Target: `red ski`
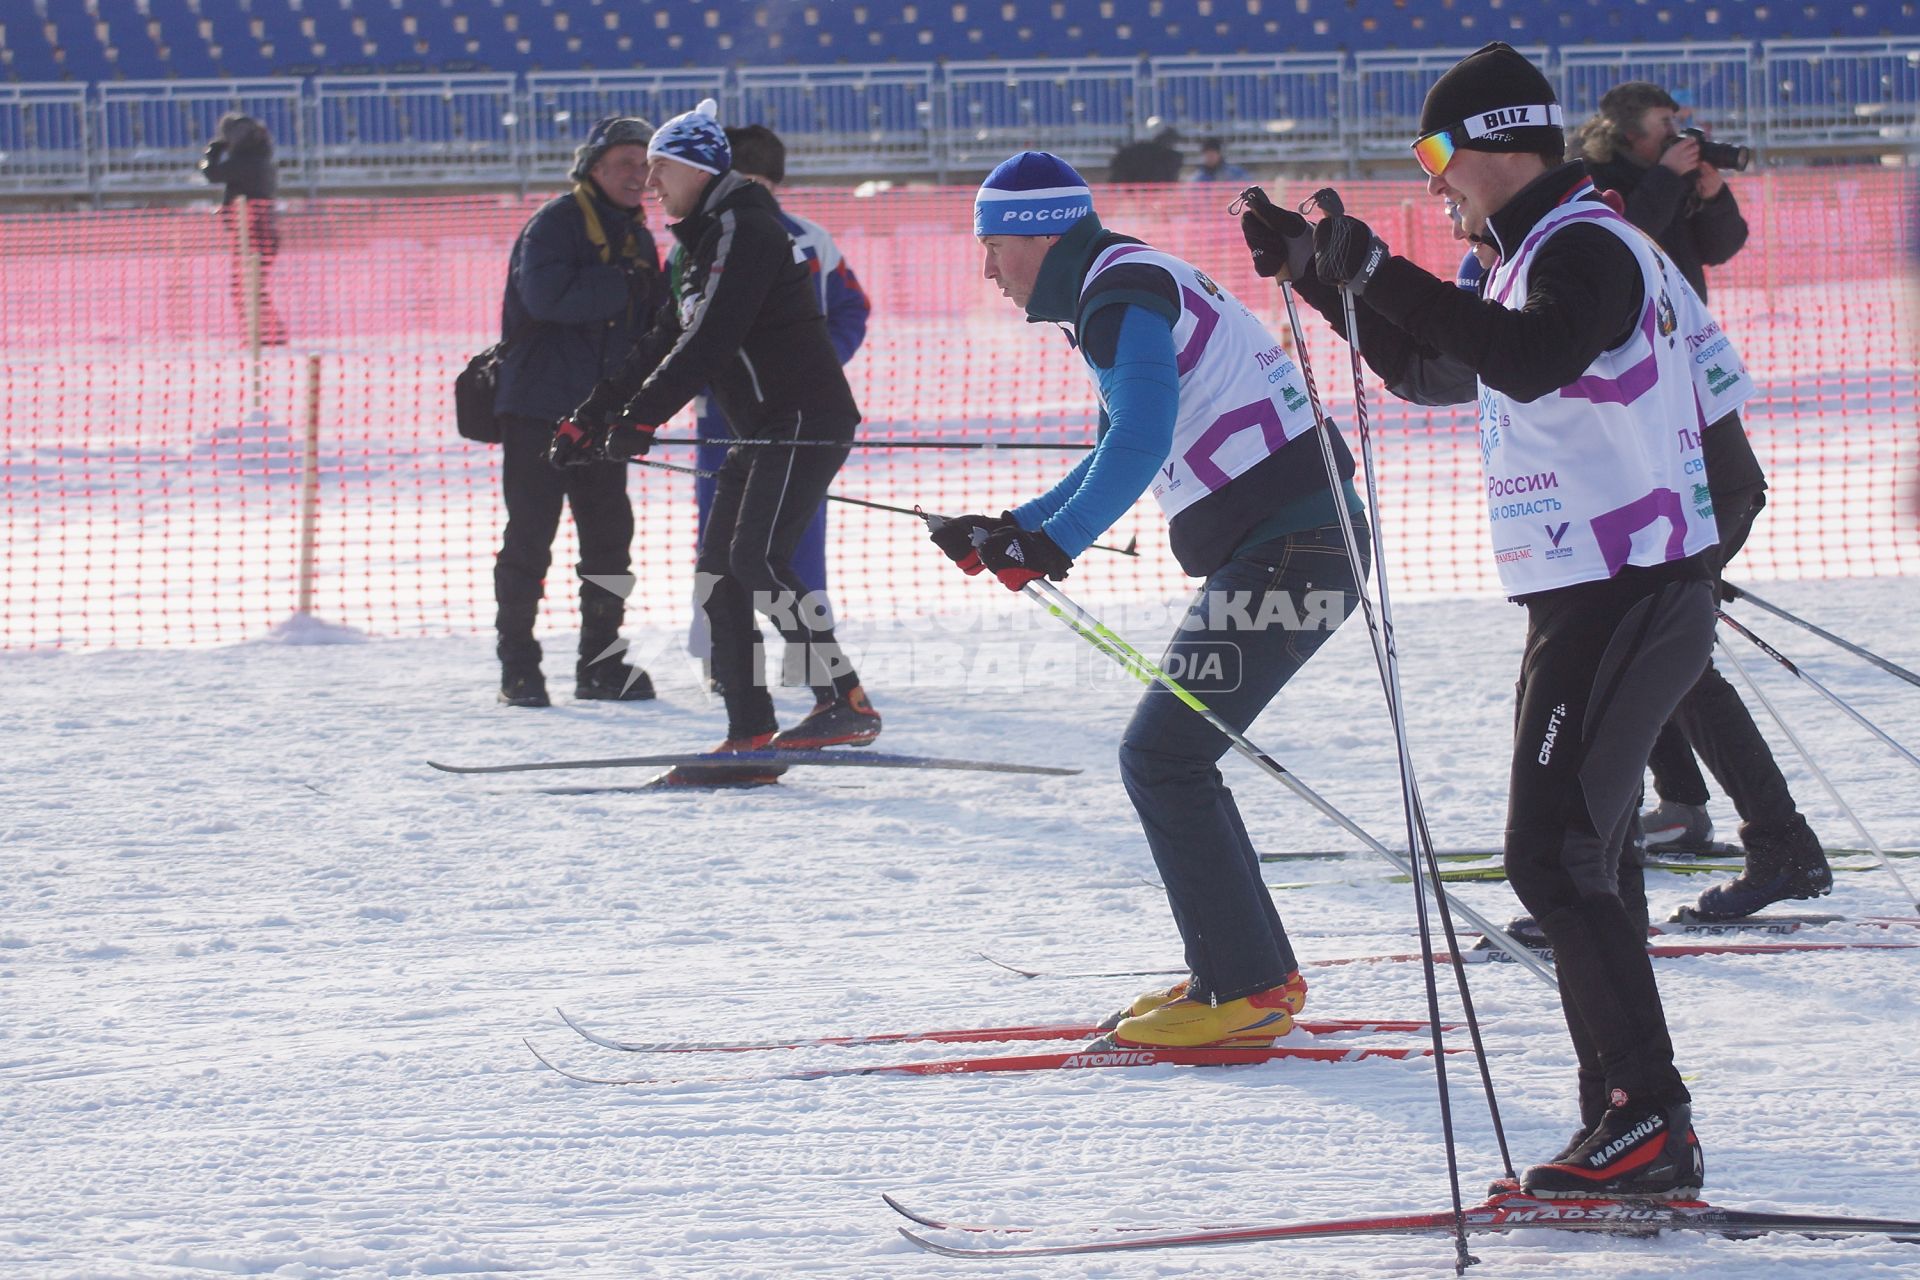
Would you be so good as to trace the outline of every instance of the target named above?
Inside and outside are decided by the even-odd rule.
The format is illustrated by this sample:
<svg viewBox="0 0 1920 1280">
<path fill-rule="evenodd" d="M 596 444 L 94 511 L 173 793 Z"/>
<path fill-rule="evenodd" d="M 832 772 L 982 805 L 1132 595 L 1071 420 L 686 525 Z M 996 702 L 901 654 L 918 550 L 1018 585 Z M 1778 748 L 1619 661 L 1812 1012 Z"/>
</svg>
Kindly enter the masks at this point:
<svg viewBox="0 0 1920 1280">
<path fill-rule="evenodd" d="M 805 1049 L 829 1047 L 864 1047 L 919 1043 L 960 1044 L 1035 1041 L 1083 1040 L 1098 1036 L 1108 1029 L 1091 1023 L 1034 1024 L 798 1038 L 732 1042 L 675 1041 L 671 1042 L 637 1042 L 608 1037 L 589 1028 L 563 1009 L 555 1009 L 560 1018 L 587 1041 L 612 1050 L 631 1053 L 723 1053 Z M 1425 1032 L 1429 1026 L 1427 1020 L 1345 1019 L 1297 1019 L 1294 1028 L 1312 1035 L 1381 1032 Z M 1456 1030 L 1457 1024 L 1442 1024 L 1442 1031 Z"/>
<path fill-rule="evenodd" d="M 1905 1242 L 1920 1243 L 1920 1221 L 1727 1209 L 1696 1200 L 1668 1201 L 1615 1199 L 1542 1199 L 1511 1192 L 1464 1210 L 1464 1230 L 1472 1235 L 1538 1229 L 1647 1237 L 1667 1230 L 1695 1231 L 1737 1238 L 1773 1233 L 1826 1237 L 1884 1234 Z M 1453 1235 L 1457 1220 L 1451 1210 L 1253 1226 L 1199 1227 L 1175 1230 L 1069 1227 L 1047 1229 L 1090 1237 L 1052 1245 L 995 1245 L 979 1238 L 991 1234 L 1033 1234 L 1040 1228 L 956 1225 L 907 1211 L 889 1195 L 885 1202 L 924 1228 L 965 1233 L 963 1244 L 942 1244 L 902 1226 L 900 1233 L 920 1248 L 947 1256 L 969 1258 L 1014 1258 L 1258 1243 L 1344 1236 L 1409 1235 Z"/>
<path fill-rule="evenodd" d="M 1390 1047 L 1355 1044 L 1331 1046 L 1278 1044 L 1266 1047 L 1238 1048 L 1211 1047 L 1134 1049 L 1095 1043 L 1060 1052 L 980 1056 L 926 1061 L 899 1062 L 784 1071 L 749 1076 L 703 1077 L 675 1075 L 592 1076 L 561 1067 L 544 1056 L 528 1041 L 523 1041 L 540 1064 L 581 1083 L 608 1085 L 686 1083 L 698 1080 L 713 1083 L 763 1083 L 881 1075 L 942 1076 L 973 1073 L 1136 1068 L 1159 1066 L 1241 1066 L 1293 1059 L 1324 1062 L 1350 1062 L 1371 1059 L 1403 1059 L 1432 1056 L 1428 1047 Z"/>
</svg>

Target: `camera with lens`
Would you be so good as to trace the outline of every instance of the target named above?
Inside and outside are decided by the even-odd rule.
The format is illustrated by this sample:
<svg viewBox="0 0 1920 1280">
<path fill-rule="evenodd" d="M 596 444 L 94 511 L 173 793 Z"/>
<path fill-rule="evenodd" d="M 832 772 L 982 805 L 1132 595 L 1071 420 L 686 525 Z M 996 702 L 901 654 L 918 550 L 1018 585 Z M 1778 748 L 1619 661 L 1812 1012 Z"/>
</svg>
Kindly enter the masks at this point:
<svg viewBox="0 0 1920 1280">
<path fill-rule="evenodd" d="M 1683 130 L 1666 145 L 1670 146 L 1681 137 L 1691 138 L 1698 143 L 1700 160 L 1716 169 L 1724 170 L 1743 171 L 1747 169 L 1753 157 L 1752 148 L 1712 140 L 1698 127 L 1690 127 Z"/>
</svg>

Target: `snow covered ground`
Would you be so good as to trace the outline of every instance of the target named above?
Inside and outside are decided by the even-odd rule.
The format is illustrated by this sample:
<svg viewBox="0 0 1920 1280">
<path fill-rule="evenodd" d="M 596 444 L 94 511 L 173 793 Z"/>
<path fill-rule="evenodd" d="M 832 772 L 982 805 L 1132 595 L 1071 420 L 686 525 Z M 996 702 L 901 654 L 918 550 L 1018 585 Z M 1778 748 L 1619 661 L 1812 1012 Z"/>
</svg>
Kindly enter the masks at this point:
<svg viewBox="0 0 1920 1280">
<path fill-rule="evenodd" d="M 895 750 L 1081 766 L 1076 779 L 810 770 L 768 790 L 715 795 L 543 794 L 541 787 L 627 781 L 609 774 L 460 779 L 428 771 L 425 759 L 484 762 L 707 747 L 722 726 L 667 632 L 641 636 L 663 696 L 653 705 L 573 705 L 533 712 L 493 706 L 491 645 L 481 638 L 0 655 L 8 758 L 0 814 L 0 1275 L 30 1277 L 539 1275 L 609 1277 L 1441 1276 L 1453 1256 L 1445 1239 L 1371 1239 L 977 1266 L 918 1253 L 878 1194 L 967 1220 L 1163 1224 L 1308 1218 L 1443 1206 L 1447 1193 L 1432 1064 L 1416 1061 L 927 1078 L 582 1086 L 538 1066 L 520 1040 L 586 1072 L 655 1067 L 710 1077 L 951 1053 L 952 1049 L 828 1050 L 645 1062 L 590 1046 L 557 1021 L 556 1004 L 618 1036 L 660 1039 L 847 1033 L 1102 1016 L 1148 980 L 1023 980 L 977 959 L 976 951 L 1074 969 L 1174 967 L 1176 938 L 1111 758 L 1135 692 L 1029 604 L 976 582 L 982 610 L 950 627 L 850 627 Z M 1919 951 L 1665 960 L 1659 967 L 1717 1201 L 1743 1207 L 1920 1216 Z M 1416 752 L 1436 833 L 1446 845 L 1494 843 L 1499 829 L 1521 614 L 1498 600 L 1407 602 L 1399 623 Z M 1255 727 L 1254 738 L 1388 843 L 1400 843 L 1393 759 L 1366 640 L 1357 623 L 1335 639 Z M 1533 1233 L 1476 1242 L 1480 1276 L 1920 1276 L 1920 1248 L 1880 1240 L 1606 1240 Z M 1516 1161 L 1557 1149 L 1573 1118 L 1571 1059 L 1553 992 L 1513 965 L 1471 971 Z M 1305 960 L 1411 950 L 1411 890 L 1359 851 L 1348 861 L 1276 865 L 1277 898 Z M 1884 845 L 1920 846 L 1913 770 L 1742 643 L 1740 653 Z M 1768 583 L 1768 596 L 1912 667 L 1920 664 L 1910 580 Z M 1920 692 L 1748 608 L 1753 626 L 1903 741 L 1920 745 Z M 1417 964 L 1357 964 L 1311 970 L 1310 1015 L 1418 1018 L 1425 1008 Z M 1263 848 L 1353 848 L 1353 843 L 1233 756 L 1223 765 Z M 1501 1170 L 1468 1061 L 1450 1063 L 1469 1193 Z M 1824 908 L 1865 916 L 1913 910 L 1885 871 L 1844 873 Z M 1832 845 L 1862 843 L 1772 730 L 1803 806 Z M 1656 913 L 1698 893 L 1702 877 L 1654 874 Z M 1504 885 L 1467 885 L 1459 896 L 1500 920 L 1516 909 Z M 1123 629 L 1155 652 L 1166 620 L 1134 609 Z M 1841 925 L 1828 940 L 1908 936 Z"/>
</svg>

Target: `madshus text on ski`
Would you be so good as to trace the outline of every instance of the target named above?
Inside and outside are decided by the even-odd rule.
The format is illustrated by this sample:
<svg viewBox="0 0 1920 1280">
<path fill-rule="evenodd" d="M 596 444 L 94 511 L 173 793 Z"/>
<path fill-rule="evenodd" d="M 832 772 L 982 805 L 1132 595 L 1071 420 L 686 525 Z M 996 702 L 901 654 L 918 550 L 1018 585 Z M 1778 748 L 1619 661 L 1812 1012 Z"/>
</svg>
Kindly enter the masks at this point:
<svg viewBox="0 0 1920 1280">
<path fill-rule="evenodd" d="M 1091 185 L 1058 155 L 1026 150 L 997 165 L 972 200 L 982 273 L 1044 340 L 1069 343 L 1099 404 L 1094 446 L 1050 488 L 993 513 L 922 513 L 933 544 L 959 569 L 1025 595 L 1147 686 L 1119 740 L 1119 771 L 1167 895 L 1183 963 L 1100 1020 L 738 1043 L 618 1041 L 564 1015 L 588 1046 L 671 1066 L 575 1071 L 527 1043 L 542 1064 L 585 1084 L 791 1080 L 1411 1058 L 1433 1063 L 1452 1205 L 1441 1213 L 1152 1232 L 1066 1227 L 1084 1238 L 1047 1246 L 983 1238 L 1039 1228 L 975 1227 L 916 1214 L 906 1237 L 936 1253 L 1017 1256 L 1369 1234 L 1450 1233 L 1463 1270 L 1469 1235 L 1531 1227 L 1614 1233 L 1920 1234 L 1910 1221 L 1732 1210 L 1700 1201 L 1707 1165 L 1652 964 L 1664 953 L 1911 949 L 1906 941 L 1660 941 L 1664 934 L 1738 925 L 1771 903 L 1828 894 L 1834 871 L 1743 702 L 1713 661 L 1719 619 L 1862 723 L 1866 720 L 1718 606 L 1743 594 L 1723 582 L 1767 489 L 1738 414 L 1755 389 L 1732 336 L 1708 308 L 1704 265 L 1733 255 L 1748 234 L 1730 186 L 1695 139 L 1681 142 L 1672 98 L 1638 81 L 1610 92 L 1570 159 L 1564 111 L 1544 74 L 1511 46 L 1494 42 L 1456 63 L 1427 92 L 1411 154 L 1466 251 L 1458 279 L 1441 279 L 1397 254 L 1329 188 L 1291 211 L 1251 186 L 1232 204 L 1257 274 L 1278 284 L 1290 331 L 1284 341 L 1199 264 L 1103 224 Z M 605 121 L 578 159 L 576 192 L 542 209 L 526 233 L 621 275 L 624 342 L 601 352 L 549 434 L 509 428 L 508 482 L 551 506 L 646 459 L 663 424 L 704 390 L 722 418 L 697 557 L 709 671 L 728 723 L 717 751 L 443 768 L 464 773 L 668 766 L 646 789 L 777 786 L 797 766 L 942 769 L 1032 776 L 1076 773 L 1061 766 L 868 753 L 882 722 L 822 610 L 802 603 L 825 586 L 804 546 L 861 421 L 844 373 L 847 290 L 821 292 L 832 239 L 780 210 L 758 129 L 722 129 L 712 99 L 654 129 L 639 120 Z M 1407 402 L 1476 407 L 1491 554 L 1505 591 L 1525 613 L 1504 839 L 1498 869 L 1528 914 L 1503 930 L 1452 897 L 1430 832 L 1405 722 L 1365 370 Z M 1413 880 L 1414 953 L 1425 975 L 1426 1017 L 1372 1022 L 1305 1019 L 1309 969 L 1356 961 L 1296 953 L 1219 762 L 1231 750 Z M 1362 829 L 1245 734 L 1334 632 L 1357 618 L 1374 652 L 1402 790 L 1404 855 Z M 1576 1065 L 1565 1146 L 1519 1169 L 1506 1147 L 1490 1068 L 1500 1024 L 1477 1017 L 1466 968 L 1473 958 L 1507 958 L 1556 988 Z M 1171 555 L 1202 587 L 1159 662 L 1135 648 L 1057 586 L 1146 493 L 1166 517 Z M 1646 863 L 1714 849 L 1700 758 L 1741 815 L 1739 872 L 1655 928 L 1645 892 Z M 1477 1071 L 1503 1168 L 1483 1203 L 1469 1204 L 1453 1124 L 1450 1066 Z M 741 1073 L 704 1065 L 771 1051 L 848 1051 L 1007 1041 L 1063 1047 Z M 619 608 L 594 595 L 577 696 L 645 700 L 646 673 L 617 664 Z M 1347 430 L 1328 417 L 1309 362 L 1300 299 L 1346 340 L 1355 409 Z M 766 678 L 756 615 L 773 621 L 816 705 L 783 731 Z M 508 626 L 502 595 L 503 702 L 544 706 L 536 645 Z M 666 211 L 675 244 L 664 269 L 631 228 L 643 187 Z M 529 312 L 530 269 L 517 249 L 506 314 Z M 1854 817 L 1884 876 L 1920 911 L 1894 864 Z M 591 576 L 581 571 L 611 592 L 630 562 L 610 552 Z M 1441 1016 L 1440 971 L 1450 972 L 1460 1018 Z M 1845 921 L 1783 916 L 1784 932 Z"/>
</svg>

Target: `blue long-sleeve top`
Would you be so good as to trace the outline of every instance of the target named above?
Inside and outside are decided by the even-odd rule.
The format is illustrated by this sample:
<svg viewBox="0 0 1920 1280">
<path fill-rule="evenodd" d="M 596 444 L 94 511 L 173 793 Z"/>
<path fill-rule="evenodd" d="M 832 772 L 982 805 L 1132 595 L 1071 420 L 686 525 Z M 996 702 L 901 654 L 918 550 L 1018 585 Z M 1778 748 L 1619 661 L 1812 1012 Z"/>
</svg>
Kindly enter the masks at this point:
<svg viewBox="0 0 1920 1280">
<path fill-rule="evenodd" d="M 1146 490 L 1171 449 L 1180 393 L 1171 323 L 1161 315 L 1138 305 L 1122 305 L 1109 364 L 1103 343 L 1088 350 L 1103 404 L 1096 447 L 1046 493 L 1011 512 L 1020 527 L 1041 530 L 1068 556 L 1078 557 L 1107 529 L 1119 521 Z"/>
</svg>

